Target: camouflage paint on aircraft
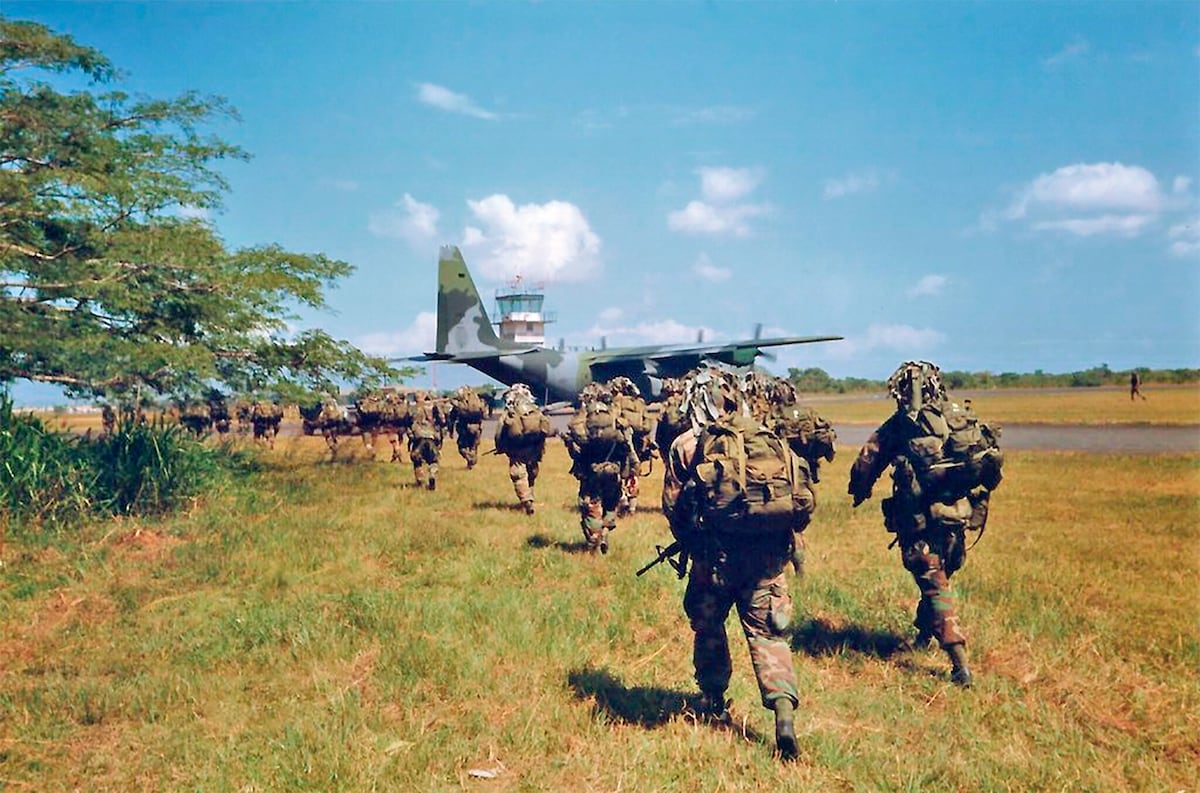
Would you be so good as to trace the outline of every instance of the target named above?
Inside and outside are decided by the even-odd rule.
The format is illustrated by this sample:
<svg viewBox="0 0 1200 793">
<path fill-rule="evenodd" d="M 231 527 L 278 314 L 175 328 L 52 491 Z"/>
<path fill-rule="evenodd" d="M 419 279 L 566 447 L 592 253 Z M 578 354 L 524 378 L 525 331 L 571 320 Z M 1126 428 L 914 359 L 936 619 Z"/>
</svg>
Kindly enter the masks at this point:
<svg viewBox="0 0 1200 793">
<path fill-rule="evenodd" d="M 840 336 L 781 337 L 712 344 L 656 345 L 570 352 L 512 342 L 497 336 L 458 247 L 444 246 L 440 252 L 436 351 L 410 359 L 415 361 L 463 363 L 507 385 L 523 382 L 545 401 L 575 401 L 581 389 L 590 381 L 605 382 L 621 375 L 631 378 L 648 398 L 658 398 L 664 377 L 679 377 L 706 360 L 718 360 L 730 365 L 751 366 L 765 347 L 838 340 Z"/>
</svg>

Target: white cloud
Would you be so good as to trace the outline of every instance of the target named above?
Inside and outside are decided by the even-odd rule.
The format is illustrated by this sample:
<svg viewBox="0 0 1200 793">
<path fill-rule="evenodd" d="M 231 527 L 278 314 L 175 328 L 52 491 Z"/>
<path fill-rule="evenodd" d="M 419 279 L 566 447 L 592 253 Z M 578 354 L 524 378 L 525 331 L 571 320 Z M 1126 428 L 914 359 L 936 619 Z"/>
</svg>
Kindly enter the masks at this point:
<svg viewBox="0 0 1200 793">
<path fill-rule="evenodd" d="M 929 274 L 922 277 L 915 286 L 909 289 L 907 293 L 909 297 L 926 296 L 933 296 L 941 293 L 947 282 L 947 280 L 944 276 L 936 274 Z"/>
<path fill-rule="evenodd" d="M 1080 39 L 1075 39 L 1057 52 L 1041 61 L 1046 68 L 1055 68 L 1070 62 L 1079 60 L 1085 57 L 1090 50 L 1090 46 L 1086 40 Z"/>
<path fill-rule="evenodd" d="M 445 111 L 487 120 L 494 120 L 499 118 L 498 114 L 480 107 L 468 96 L 454 92 L 442 86 L 430 83 L 418 83 L 417 88 L 417 97 L 420 102 Z"/>
<path fill-rule="evenodd" d="M 841 179 L 834 179 L 826 180 L 824 187 L 824 200 L 832 200 L 860 193 L 872 193 L 878 190 L 880 183 L 880 177 L 876 172 L 850 173 Z"/>
<path fill-rule="evenodd" d="M 1172 241 L 1169 249 L 1172 255 L 1179 257 L 1190 257 L 1200 253 L 1200 215 L 1187 222 L 1178 224 L 1171 227 L 1168 232 L 1168 236 Z"/>
<path fill-rule="evenodd" d="M 1025 222 L 1035 230 L 1064 232 L 1080 236 L 1111 235 L 1136 236 L 1156 221 L 1169 202 L 1154 174 L 1144 168 L 1114 162 L 1070 165 L 1039 176 L 1020 190 L 1011 204 L 1001 213 L 985 212 L 979 225 L 991 231 L 1001 219 L 1011 222 Z"/>
<path fill-rule="evenodd" d="M 177 210 L 177 215 L 182 218 L 187 219 L 209 221 L 211 214 L 207 208 L 190 205 L 180 205 Z"/>
<path fill-rule="evenodd" d="M 701 333 L 706 340 L 711 340 L 716 334 L 712 329 L 704 326 L 688 326 L 671 319 L 649 322 L 644 322 L 628 326 L 611 326 L 603 324 L 597 324 L 587 331 L 588 335 L 595 338 L 605 338 L 608 346 L 690 343 L 694 343 Z"/>
<path fill-rule="evenodd" d="M 764 178 L 762 170 L 757 168 L 704 167 L 697 170 L 701 178 L 701 192 L 704 200 L 716 203 L 726 203 L 740 199 L 756 189 Z"/>
<path fill-rule="evenodd" d="M 365 334 L 354 341 L 355 345 L 366 353 L 383 356 L 406 356 L 434 350 L 436 342 L 436 314 L 432 312 L 420 312 L 408 327 L 398 331 L 388 331 Z"/>
<path fill-rule="evenodd" d="M 611 323 L 619 321 L 624 315 L 624 310 L 620 307 L 607 307 L 599 312 L 598 319 L 603 323 Z"/>
<path fill-rule="evenodd" d="M 1189 191 L 1192 182 L 1192 178 L 1185 176 L 1177 176 L 1173 181 L 1173 192 L 1176 194 L 1183 194 Z"/>
<path fill-rule="evenodd" d="M 728 280 L 732 275 L 731 269 L 715 266 L 706 254 L 701 254 L 693 266 L 693 271 L 704 280 L 714 283 L 719 283 Z"/>
<path fill-rule="evenodd" d="M 585 281 L 599 271 L 601 240 L 591 229 L 581 210 L 570 202 L 560 201 L 517 206 L 505 195 L 497 194 L 478 201 L 469 200 L 468 205 L 479 225 L 465 228 L 462 243 L 465 253 L 482 274 L 493 280 L 506 280 L 517 275 L 537 281 Z"/>
<path fill-rule="evenodd" d="M 677 118 L 676 123 L 681 124 L 734 124 L 750 119 L 755 115 L 755 111 L 745 107 L 729 105 L 719 105 L 684 112 Z"/>
<path fill-rule="evenodd" d="M 420 246 L 434 240 L 438 235 L 437 225 L 440 215 L 439 211 L 431 205 L 422 203 L 406 193 L 401 200 L 389 209 L 371 213 L 368 222 L 368 229 L 377 236 L 404 239 L 414 246 Z"/>
<path fill-rule="evenodd" d="M 828 353 L 831 357 L 842 359 L 852 359 L 875 351 L 894 352 L 901 357 L 914 358 L 931 355 L 946 338 L 941 332 L 928 328 L 917 328 L 909 325 L 897 324 L 872 324 L 864 331 L 854 334 L 847 334 L 845 339 L 827 347 Z"/>
</svg>

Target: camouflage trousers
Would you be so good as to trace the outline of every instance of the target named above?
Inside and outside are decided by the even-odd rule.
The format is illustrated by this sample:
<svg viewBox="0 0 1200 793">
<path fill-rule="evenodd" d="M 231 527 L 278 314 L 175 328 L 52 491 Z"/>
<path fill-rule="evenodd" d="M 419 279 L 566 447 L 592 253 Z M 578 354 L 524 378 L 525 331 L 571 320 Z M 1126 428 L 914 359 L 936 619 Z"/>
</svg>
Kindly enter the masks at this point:
<svg viewBox="0 0 1200 793">
<path fill-rule="evenodd" d="M 637 509 L 637 500 L 640 488 L 638 475 L 636 469 L 632 474 L 625 477 L 622 481 L 622 492 L 618 506 L 618 513 L 622 515 L 635 513 Z"/>
<path fill-rule="evenodd" d="M 467 463 L 468 470 L 472 468 L 478 463 L 478 451 L 482 434 L 482 425 L 477 423 L 471 424 L 459 424 L 456 430 L 456 440 L 459 453 Z"/>
<path fill-rule="evenodd" d="M 413 466 L 416 483 L 420 486 L 425 487 L 436 480 L 440 453 L 439 443 L 435 439 L 414 436 L 410 437 L 409 451 Z"/>
<path fill-rule="evenodd" d="M 515 495 L 522 504 L 534 502 L 533 488 L 539 472 L 540 461 L 526 461 L 510 456 L 509 461 L 509 475 L 514 487 Z"/>
<path fill-rule="evenodd" d="M 955 644 L 966 644 L 966 638 L 959 628 L 956 610 L 956 597 L 949 579 L 959 565 L 943 563 L 947 557 L 948 545 L 962 540 L 939 530 L 931 530 L 909 537 L 902 537 L 900 542 L 901 558 L 904 566 L 912 575 L 921 593 L 913 623 L 919 632 L 934 637 L 943 648 Z"/>
<path fill-rule="evenodd" d="M 729 686 L 732 664 L 725 624 L 730 610 L 735 606 L 747 642 L 763 705 L 770 708 L 776 699 L 787 698 L 798 704 L 798 685 L 786 632 L 791 623 L 792 605 L 783 568 L 787 556 L 759 564 L 745 559 L 750 564 L 726 564 L 717 568 L 701 560 L 694 560 L 683 600 L 683 606 L 694 634 L 693 655 L 696 682 L 703 693 L 722 696 Z"/>
<path fill-rule="evenodd" d="M 622 485 L 620 475 L 620 466 L 615 463 L 608 462 L 586 466 L 584 474 L 580 481 L 578 503 L 581 516 L 581 526 L 585 541 L 590 549 L 606 549 L 608 534 L 616 527 L 617 515 L 616 511 L 622 495 Z"/>
</svg>

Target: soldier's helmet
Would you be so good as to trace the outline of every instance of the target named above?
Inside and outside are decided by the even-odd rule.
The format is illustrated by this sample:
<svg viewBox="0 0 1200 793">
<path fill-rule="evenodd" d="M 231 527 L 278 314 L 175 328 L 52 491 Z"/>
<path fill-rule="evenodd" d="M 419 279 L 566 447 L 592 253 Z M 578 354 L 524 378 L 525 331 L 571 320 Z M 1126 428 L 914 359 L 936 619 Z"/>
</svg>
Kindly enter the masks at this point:
<svg viewBox="0 0 1200 793">
<path fill-rule="evenodd" d="M 516 383 L 508 388 L 504 395 L 504 402 L 506 406 L 510 408 L 522 404 L 531 404 L 535 403 L 535 399 L 528 385 L 521 383 Z"/>
<path fill-rule="evenodd" d="M 771 400 L 774 405 L 785 406 L 797 403 L 798 394 L 794 384 L 789 380 L 785 378 L 775 378 L 771 385 Z"/>
<path fill-rule="evenodd" d="M 611 402 L 612 394 L 609 388 L 604 384 L 594 381 L 588 383 L 579 391 L 578 402 L 580 406 L 585 406 L 590 403 L 598 401 L 602 401 Z"/>
<path fill-rule="evenodd" d="M 629 377 L 623 376 L 619 376 L 610 380 L 608 384 L 613 394 L 621 394 L 636 397 L 640 396 L 640 391 L 636 385 Z"/>
<path fill-rule="evenodd" d="M 660 393 L 664 399 L 683 393 L 684 385 L 682 378 L 663 378 L 660 389 Z"/>
<path fill-rule="evenodd" d="M 940 403 L 948 398 L 943 383 L 940 370 L 935 364 L 927 361 L 906 361 L 890 376 L 887 382 L 888 392 L 896 402 L 899 409 L 911 412 L 918 411 L 922 405 Z"/>
<path fill-rule="evenodd" d="M 747 405 L 743 381 L 735 371 L 719 366 L 711 365 L 689 374 L 685 381 L 682 409 L 694 427 L 703 427 L 722 416 L 731 413 L 746 413 Z"/>
</svg>

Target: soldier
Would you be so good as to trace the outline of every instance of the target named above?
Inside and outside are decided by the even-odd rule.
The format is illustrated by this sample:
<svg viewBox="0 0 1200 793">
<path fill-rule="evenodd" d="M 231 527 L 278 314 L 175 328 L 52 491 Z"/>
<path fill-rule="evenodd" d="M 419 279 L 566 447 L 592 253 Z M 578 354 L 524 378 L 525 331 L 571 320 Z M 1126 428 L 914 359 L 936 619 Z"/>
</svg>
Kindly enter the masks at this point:
<svg viewBox="0 0 1200 793">
<path fill-rule="evenodd" d="M 628 431 L 636 460 L 622 472 L 622 493 L 617 510 L 619 516 L 636 513 L 641 465 L 653 457 L 655 450 L 653 421 L 648 413 L 646 403 L 637 387 L 629 377 L 619 376 L 608 382 L 612 395 L 612 404 Z"/>
<path fill-rule="evenodd" d="M 284 412 L 283 407 L 276 401 L 265 399 L 255 399 L 250 411 L 254 441 L 266 443 L 269 449 L 273 449 L 275 441 L 279 431 Z"/>
<path fill-rule="evenodd" d="M 486 410 L 483 400 L 476 391 L 465 385 L 457 390 L 451 401 L 450 418 L 450 434 L 456 438 L 458 450 L 465 461 L 468 469 L 472 469 L 478 462 L 478 450 L 482 434 L 482 424 Z"/>
<path fill-rule="evenodd" d="M 208 403 L 190 400 L 180 409 L 180 421 L 189 431 L 198 436 L 208 430 L 211 425 L 211 420 Z"/>
<path fill-rule="evenodd" d="M 554 433 L 547 416 L 539 409 L 529 388 L 523 384 L 515 384 L 504 394 L 505 414 L 497 423 L 495 435 L 495 450 L 508 457 L 510 478 L 516 495 L 527 515 L 535 514 L 535 503 L 533 490 L 539 471 L 540 463 L 544 455 L 546 438 Z"/>
<path fill-rule="evenodd" d="M 684 380 L 676 378 L 664 378 L 661 387 L 662 400 L 658 418 L 655 424 L 655 445 L 660 455 L 662 462 L 666 464 L 670 447 L 674 440 L 685 430 L 690 428 L 690 423 L 681 409 L 684 389 Z"/>
<path fill-rule="evenodd" d="M 606 554 L 609 546 L 609 534 L 616 528 L 617 508 L 621 498 L 623 474 L 638 462 L 631 445 L 631 436 L 620 420 L 619 413 L 613 408 L 611 391 L 606 385 L 591 383 L 581 392 L 580 402 L 563 438 L 573 461 L 571 472 L 579 481 L 578 501 L 582 531 L 588 551 Z"/>
<path fill-rule="evenodd" d="M 115 432 L 116 424 L 116 413 L 110 404 L 104 403 L 101 409 L 101 413 L 103 433 L 106 436 L 110 436 Z"/>
<path fill-rule="evenodd" d="M 436 481 L 443 435 L 442 424 L 434 397 L 426 392 L 418 392 L 411 410 L 412 420 L 409 443 L 409 454 L 412 461 L 416 485 L 432 491 L 436 489 Z"/>
<path fill-rule="evenodd" d="M 892 466 L 893 492 L 882 504 L 886 528 L 895 534 L 904 567 L 911 573 L 921 593 L 914 620 L 918 647 L 936 639 L 952 662 L 952 682 L 967 688 L 973 683 L 965 650 L 966 638 L 959 628 L 950 576 L 965 562 L 965 530 L 984 529 L 990 493 L 1000 482 L 1002 457 L 997 446 L 998 430 L 978 421 L 971 412 L 949 401 L 937 366 L 923 360 L 902 363 L 886 383 L 898 409 L 869 437 L 851 468 L 848 489 L 855 507 L 871 496 L 873 485 L 888 466 Z"/>
<path fill-rule="evenodd" d="M 736 607 L 748 645 L 763 705 L 775 713 L 776 746 L 783 760 L 795 759 L 798 751 L 793 714 L 798 704 L 798 686 L 786 633 L 793 610 L 784 569 L 791 555 L 793 536 L 805 528 L 816 505 L 804 461 L 792 454 L 785 443 L 749 415 L 736 374 L 711 367 L 688 379 L 683 406 L 692 423 L 670 446 L 662 494 L 663 509 L 683 553 L 682 563 L 692 562 L 682 605 L 694 633 L 693 656 L 695 678 L 702 694 L 696 709 L 705 716 L 727 719 L 726 693 L 732 669 L 725 623 L 730 609 Z M 742 487 L 739 482 L 763 481 L 759 488 Z M 750 475 L 773 470 L 766 480 Z"/>
<path fill-rule="evenodd" d="M 1132 370 L 1130 377 L 1130 398 L 1132 402 L 1139 397 L 1143 400 L 1147 399 L 1141 392 L 1141 378 L 1140 373 L 1136 370 Z"/>
</svg>

